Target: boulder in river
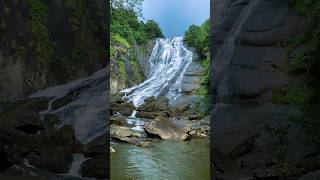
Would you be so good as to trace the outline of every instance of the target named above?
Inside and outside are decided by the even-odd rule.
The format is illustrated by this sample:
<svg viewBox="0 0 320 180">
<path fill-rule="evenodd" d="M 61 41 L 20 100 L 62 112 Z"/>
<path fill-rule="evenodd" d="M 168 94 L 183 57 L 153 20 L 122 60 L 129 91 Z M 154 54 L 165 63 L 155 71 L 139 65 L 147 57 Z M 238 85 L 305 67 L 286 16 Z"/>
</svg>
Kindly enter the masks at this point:
<svg viewBox="0 0 320 180">
<path fill-rule="evenodd" d="M 133 104 L 131 103 L 133 102 L 124 102 L 120 104 L 118 103 L 112 102 L 110 103 L 111 111 L 111 115 L 113 115 L 119 113 L 122 115 L 129 116 L 132 114 L 133 110 L 135 110 L 135 108 Z"/>
<path fill-rule="evenodd" d="M 132 132 L 131 128 L 122 126 L 112 125 L 110 127 L 110 134 L 112 139 L 121 140 L 122 138 L 131 137 L 141 137 L 141 134 L 133 131 Z"/>
<path fill-rule="evenodd" d="M 158 113 L 156 112 L 152 112 L 138 111 L 136 115 L 137 117 L 144 118 L 153 119 L 157 117 Z"/>
<path fill-rule="evenodd" d="M 155 120 L 149 123 L 146 123 L 145 126 L 145 130 L 151 135 L 157 136 L 164 140 L 170 140 L 168 139 L 177 140 L 186 140 L 190 137 L 189 136 L 186 132 L 179 128 L 175 126 L 176 125 L 167 118 L 160 116 L 156 118 L 155 119 Z"/>
<path fill-rule="evenodd" d="M 127 124 L 126 118 L 122 116 L 111 116 L 110 119 L 110 124 L 112 124 L 120 126 L 126 126 Z"/>
</svg>

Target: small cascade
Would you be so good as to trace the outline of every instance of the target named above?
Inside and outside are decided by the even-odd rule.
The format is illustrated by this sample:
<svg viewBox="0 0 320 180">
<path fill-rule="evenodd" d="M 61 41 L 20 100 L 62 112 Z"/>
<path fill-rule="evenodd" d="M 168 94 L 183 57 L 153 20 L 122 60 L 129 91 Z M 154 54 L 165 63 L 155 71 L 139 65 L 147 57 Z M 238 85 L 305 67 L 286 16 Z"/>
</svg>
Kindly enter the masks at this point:
<svg viewBox="0 0 320 180">
<path fill-rule="evenodd" d="M 66 175 L 77 177 L 81 177 L 80 171 L 81 169 L 81 165 L 89 158 L 85 158 L 83 154 L 73 154 L 73 161 L 71 167 L 69 171 Z"/>
<path fill-rule="evenodd" d="M 135 118 L 137 113 L 136 109 L 135 111 L 134 109 L 133 112 L 131 116 L 129 117 Z"/>
<path fill-rule="evenodd" d="M 136 117 L 136 115 L 137 111 L 135 110 L 133 110 L 133 112 L 131 116 L 127 118 L 127 122 L 128 124 L 134 126 L 131 129 L 135 131 L 140 131 L 138 132 L 144 131 L 144 123 L 145 125 L 144 121 L 143 121 L 140 119 Z"/>
<path fill-rule="evenodd" d="M 148 79 L 142 83 L 136 86 L 124 90 L 121 92 L 125 93 L 125 98 L 128 98 L 137 107 L 144 103 L 145 99 L 152 96 L 166 96 L 171 103 L 181 94 L 181 85 L 183 78 L 183 76 L 187 68 L 192 61 L 193 53 L 185 48 L 183 44 L 183 37 L 176 37 L 171 39 L 165 38 L 158 38 L 156 41 L 156 45 L 154 46 L 153 51 L 149 60 L 151 70 Z"/>
</svg>

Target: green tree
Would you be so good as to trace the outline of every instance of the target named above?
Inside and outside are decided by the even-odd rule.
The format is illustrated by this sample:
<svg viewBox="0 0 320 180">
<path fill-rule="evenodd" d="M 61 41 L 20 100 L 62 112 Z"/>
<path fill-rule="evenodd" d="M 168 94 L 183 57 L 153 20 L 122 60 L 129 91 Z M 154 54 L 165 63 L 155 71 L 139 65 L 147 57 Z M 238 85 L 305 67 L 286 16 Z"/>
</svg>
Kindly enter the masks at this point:
<svg viewBox="0 0 320 180">
<path fill-rule="evenodd" d="M 209 53 L 210 39 L 210 21 L 208 20 L 206 20 L 201 26 L 191 25 L 187 31 L 185 33 L 185 39 L 188 45 L 192 47 L 196 48 L 197 51 L 199 55 L 203 58 L 207 56 L 206 54 Z"/>
<path fill-rule="evenodd" d="M 203 74 L 201 76 L 201 87 L 198 89 L 197 94 L 207 96 L 210 94 L 210 47 L 210 20 L 208 19 L 200 26 L 195 25 L 191 25 L 187 31 L 186 30 L 185 35 L 184 39 L 185 39 L 188 46 L 196 48 L 196 50 L 202 60 L 202 66 L 203 66 L 205 70 Z"/>
<path fill-rule="evenodd" d="M 158 38 L 162 38 L 165 36 L 163 35 L 158 23 L 153 20 L 148 20 L 145 25 L 145 29 L 146 35 L 148 39 Z"/>
</svg>

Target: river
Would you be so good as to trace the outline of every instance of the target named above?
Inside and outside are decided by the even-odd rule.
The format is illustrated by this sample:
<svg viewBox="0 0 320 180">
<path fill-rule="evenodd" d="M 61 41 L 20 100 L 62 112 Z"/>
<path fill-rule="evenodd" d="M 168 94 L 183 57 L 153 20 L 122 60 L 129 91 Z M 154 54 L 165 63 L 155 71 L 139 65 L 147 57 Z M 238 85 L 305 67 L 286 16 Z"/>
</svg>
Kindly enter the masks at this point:
<svg viewBox="0 0 320 180">
<path fill-rule="evenodd" d="M 210 152 L 210 141 L 207 139 L 195 139 L 190 141 L 164 141 L 154 142 L 152 148 L 142 148 L 132 145 L 120 143 L 114 144 L 113 146 L 116 152 L 111 154 L 111 180 L 210 180 L 210 166 L 209 162 Z"/>
</svg>

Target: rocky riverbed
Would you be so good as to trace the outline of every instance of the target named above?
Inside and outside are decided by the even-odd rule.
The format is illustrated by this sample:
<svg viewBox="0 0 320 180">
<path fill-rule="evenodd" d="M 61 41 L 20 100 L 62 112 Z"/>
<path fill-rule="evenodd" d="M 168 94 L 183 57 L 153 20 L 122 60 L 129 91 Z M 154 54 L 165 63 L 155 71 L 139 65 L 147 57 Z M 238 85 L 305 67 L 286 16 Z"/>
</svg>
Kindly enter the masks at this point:
<svg viewBox="0 0 320 180">
<path fill-rule="evenodd" d="M 173 175 L 172 178 L 177 179 L 185 177 L 191 178 L 199 176 L 209 178 L 209 148 L 210 124 L 208 116 L 203 117 L 199 114 L 192 112 L 187 106 L 183 107 L 174 107 L 169 105 L 167 98 L 163 97 L 148 97 L 141 106 L 135 107 L 132 103 L 123 98 L 123 94 L 114 94 L 111 98 L 111 115 L 110 122 L 111 150 L 111 177 L 117 177 L 128 178 L 123 176 L 124 170 L 126 175 L 139 178 L 152 178 Z M 181 162 L 186 158 L 193 162 L 198 162 L 200 166 L 204 166 L 207 171 L 193 170 L 188 170 L 186 162 Z M 180 163 L 179 165 L 167 167 L 169 169 L 157 168 L 169 163 L 168 157 L 174 158 L 173 161 Z M 135 169 L 145 169 L 142 171 L 132 171 L 129 166 Z M 133 159 L 136 163 L 132 162 L 122 161 L 125 159 Z M 190 158 L 195 160 L 190 160 L 189 153 L 194 153 L 195 157 Z M 150 165 L 152 168 L 145 168 Z"/>
<path fill-rule="evenodd" d="M 193 138 L 206 137 L 210 136 L 210 128 L 209 117 L 203 117 L 199 114 L 189 111 L 188 112 L 188 107 L 181 107 L 177 108 L 169 105 L 168 100 L 164 97 L 157 98 L 151 97 L 146 99 L 142 105 L 137 108 L 131 103 L 122 98 L 122 94 L 116 94 L 111 99 L 111 120 L 110 131 L 111 139 L 115 141 L 125 142 L 144 147 L 149 145 L 151 142 L 159 140 L 181 140 L 179 141 L 189 140 Z"/>
</svg>

